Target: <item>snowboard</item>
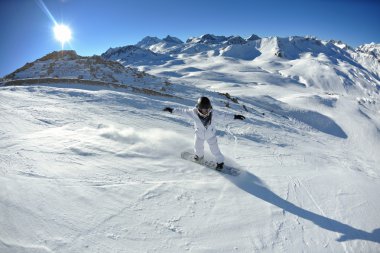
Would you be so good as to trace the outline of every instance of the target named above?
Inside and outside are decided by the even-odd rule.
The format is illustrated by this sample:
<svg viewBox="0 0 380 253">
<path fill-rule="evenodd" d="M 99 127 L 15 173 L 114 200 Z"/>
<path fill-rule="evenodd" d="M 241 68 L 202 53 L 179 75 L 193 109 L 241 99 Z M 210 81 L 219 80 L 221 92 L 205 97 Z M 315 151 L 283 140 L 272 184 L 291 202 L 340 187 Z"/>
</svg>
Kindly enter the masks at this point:
<svg viewBox="0 0 380 253">
<path fill-rule="evenodd" d="M 194 158 L 194 154 L 185 151 L 181 153 L 181 158 L 198 164 L 208 168 L 212 169 L 221 173 L 227 174 L 233 176 L 237 176 L 240 174 L 240 170 L 227 165 L 224 165 L 223 169 L 219 171 L 220 170 L 216 170 L 216 163 L 213 161 L 208 160 L 204 158 L 200 160 L 195 160 Z"/>
</svg>

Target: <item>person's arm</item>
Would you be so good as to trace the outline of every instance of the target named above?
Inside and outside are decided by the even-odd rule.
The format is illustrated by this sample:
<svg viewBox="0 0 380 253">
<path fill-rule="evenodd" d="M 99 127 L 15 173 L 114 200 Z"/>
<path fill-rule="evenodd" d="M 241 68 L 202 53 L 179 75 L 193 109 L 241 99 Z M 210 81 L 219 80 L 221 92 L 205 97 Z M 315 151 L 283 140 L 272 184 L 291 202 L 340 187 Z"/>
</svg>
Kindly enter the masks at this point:
<svg viewBox="0 0 380 253">
<path fill-rule="evenodd" d="M 166 111 L 176 115 L 184 116 L 188 117 L 193 118 L 193 114 L 192 111 L 194 110 L 190 109 L 182 109 L 176 108 L 166 107 L 162 110 L 165 111 Z"/>
</svg>

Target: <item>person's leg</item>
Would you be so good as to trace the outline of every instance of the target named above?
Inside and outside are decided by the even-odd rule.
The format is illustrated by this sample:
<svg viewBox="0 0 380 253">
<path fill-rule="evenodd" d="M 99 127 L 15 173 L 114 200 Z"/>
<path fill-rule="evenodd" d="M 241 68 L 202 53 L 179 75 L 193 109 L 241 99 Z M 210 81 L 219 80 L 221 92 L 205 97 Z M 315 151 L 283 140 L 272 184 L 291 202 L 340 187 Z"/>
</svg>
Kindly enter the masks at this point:
<svg viewBox="0 0 380 253">
<path fill-rule="evenodd" d="M 217 164 L 218 163 L 223 163 L 224 161 L 224 157 L 220 150 L 218 145 L 216 136 L 214 136 L 206 141 L 208 142 L 210 149 L 211 153 L 215 156 Z"/>
<path fill-rule="evenodd" d="M 199 138 L 196 134 L 195 136 L 194 145 L 194 154 L 200 158 L 202 158 L 204 155 L 204 139 Z"/>
</svg>

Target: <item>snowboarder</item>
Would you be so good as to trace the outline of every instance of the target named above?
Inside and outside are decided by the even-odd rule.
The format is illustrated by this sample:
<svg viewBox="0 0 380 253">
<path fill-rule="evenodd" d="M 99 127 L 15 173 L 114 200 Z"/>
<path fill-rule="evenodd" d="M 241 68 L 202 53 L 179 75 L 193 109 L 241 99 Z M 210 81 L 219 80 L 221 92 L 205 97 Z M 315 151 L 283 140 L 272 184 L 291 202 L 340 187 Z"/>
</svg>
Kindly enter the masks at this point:
<svg viewBox="0 0 380 253">
<path fill-rule="evenodd" d="M 229 115 L 213 110 L 210 100 L 206 97 L 200 97 L 197 102 L 196 107 L 191 109 L 180 109 L 168 107 L 164 108 L 163 111 L 167 111 L 171 113 L 189 117 L 194 120 L 195 135 L 194 152 L 194 160 L 200 160 L 204 158 L 204 141 L 207 140 L 211 153 L 215 156 L 217 164 L 216 169 L 218 170 L 222 170 L 224 165 L 224 157 L 220 150 L 217 142 L 215 124 L 215 120 L 228 120 L 233 118 Z M 233 119 L 243 120 L 246 118 L 242 115 L 234 115 Z"/>
</svg>

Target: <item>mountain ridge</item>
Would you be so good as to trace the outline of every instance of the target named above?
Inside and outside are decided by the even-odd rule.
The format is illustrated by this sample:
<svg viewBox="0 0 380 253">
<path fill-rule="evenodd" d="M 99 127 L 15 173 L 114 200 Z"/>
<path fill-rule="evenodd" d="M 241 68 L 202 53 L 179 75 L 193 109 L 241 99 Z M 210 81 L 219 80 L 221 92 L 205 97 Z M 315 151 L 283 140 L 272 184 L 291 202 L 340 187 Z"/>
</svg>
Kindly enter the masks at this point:
<svg viewBox="0 0 380 253">
<path fill-rule="evenodd" d="M 208 69 L 214 71 L 213 64 L 217 68 L 219 60 L 226 63 L 231 60 L 235 62 L 240 61 L 240 65 L 235 67 L 243 69 L 250 65 L 267 69 L 268 72 L 292 79 L 295 82 L 305 86 L 313 86 L 333 92 L 357 92 L 362 93 L 373 92 L 378 93 L 380 89 L 380 66 L 378 45 L 374 44 L 364 45 L 355 49 L 340 41 L 331 40 L 327 41 L 310 36 L 269 37 L 261 38 L 254 34 L 245 39 L 239 36 L 219 36 L 211 34 L 206 34 L 201 36 L 189 38 L 185 43 L 176 44 L 168 43 L 156 37 L 146 37 L 135 45 L 145 49 L 145 54 L 140 57 L 131 51 L 129 56 L 119 58 L 115 56 L 117 52 L 110 56 L 101 55 L 107 59 L 117 60 L 127 66 L 137 67 L 155 75 L 170 78 L 177 78 L 177 81 L 183 81 L 186 76 L 196 76 L 194 72 L 185 72 L 180 69 L 188 69 L 188 64 L 194 64 L 193 69 L 201 69 L 195 63 L 209 62 Z M 160 61 L 154 61 L 150 60 L 152 52 L 160 55 Z"/>
<path fill-rule="evenodd" d="M 30 63 L 25 64 L 24 66 L 7 75 L 3 79 L 3 81 L 13 81 L 27 79 L 45 78 L 66 79 L 73 79 L 105 82 L 117 84 L 123 84 L 144 86 L 152 88 L 157 87 L 161 87 L 166 82 L 166 79 L 153 76 L 144 72 L 131 67 L 126 67 L 116 61 L 108 60 L 100 56 L 80 56 L 73 50 L 64 50 L 60 51 L 55 51 L 44 56 Z"/>
</svg>

